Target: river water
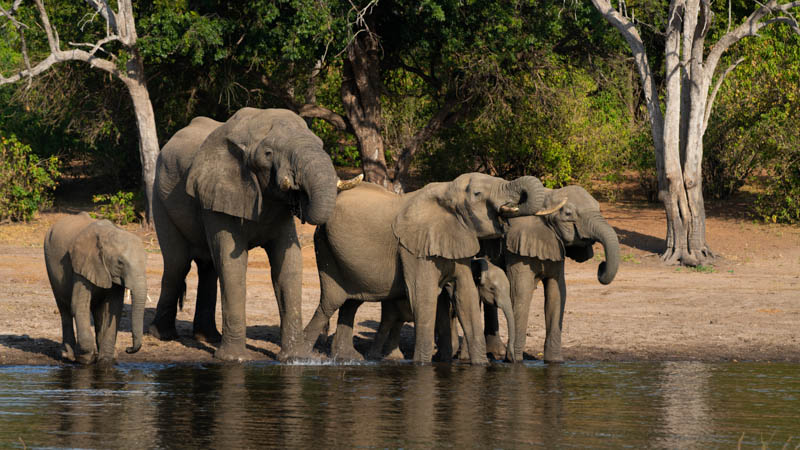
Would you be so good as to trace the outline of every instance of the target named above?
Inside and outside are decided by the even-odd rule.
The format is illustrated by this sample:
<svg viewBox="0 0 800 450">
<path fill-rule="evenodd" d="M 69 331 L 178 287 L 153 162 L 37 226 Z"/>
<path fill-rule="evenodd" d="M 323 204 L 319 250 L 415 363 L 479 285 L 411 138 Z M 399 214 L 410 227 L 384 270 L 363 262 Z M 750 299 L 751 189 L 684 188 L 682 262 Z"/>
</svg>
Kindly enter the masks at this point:
<svg viewBox="0 0 800 450">
<path fill-rule="evenodd" d="M 288 365 L 264 363 L 191 365 L 121 364 L 113 368 L 18 366 L 0 367 L 0 447 L 77 447 L 84 448 L 199 447 L 232 448 L 261 446 L 305 448 L 356 447 L 400 447 L 513 448 L 533 446 L 558 447 L 578 446 L 691 448 L 757 446 L 797 448 L 800 443 L 800 364 L 666 362 L 662 363 L 568 363 L 556 366 L 532 362 L 520 365 L 494 364 L 489 366 L 388 364 L 334 365 Z"/>
</svg>

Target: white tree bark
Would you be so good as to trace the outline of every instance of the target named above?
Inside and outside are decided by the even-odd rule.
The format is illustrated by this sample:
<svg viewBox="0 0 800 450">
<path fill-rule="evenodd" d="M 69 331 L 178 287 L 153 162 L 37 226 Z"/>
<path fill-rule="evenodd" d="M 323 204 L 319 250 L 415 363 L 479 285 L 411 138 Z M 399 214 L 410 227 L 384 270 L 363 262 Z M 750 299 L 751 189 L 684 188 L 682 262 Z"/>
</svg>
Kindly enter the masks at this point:
<svg viewBox="0 0 800 450">
<path fill-rule="evenodd" d="M 651 123 L 659 182 L 659 197 L 664 204 L 667 218 L 666 249 L 661 258 L 666 262 L 673 264 L 698 265 L 712 262 L 714 255 L 707 243 L 705 231 L 705 212 L 702 191 L 702 171 L 703 139 L 714 100 L 724 78 L 741 60 L 734 63 L 719 76 L 712 90 L 712 82 L 718 63 L 726 50 L 745 37 L 756 36 L 758 31 L 771 24 L 784 23 L 800 34 L 800 27 L 791 12 L 800 6 L 800 0 L 781 4 L 776 0 L 771 0 L 754 11 L 742 24 L 726 33 L 708 50 L 704 42 L 715 19 L 708 0 L 671 0 L 667 25 L 665 32 L 665 56 L 664 115 L 661 114 L 661 105 L 643 43 L 633 20 L 613 8 L 609 0 L 592 0 L 593 4 L 606 20 L 622 34 L 632 51 L 643 89 Z"/>
<path fill-rule="evenodd" d="M 0 73 L 0 85 L 16 82 L 39 75 L 55 64 L 67 61 L 83 61 L 93 67 L 107 72 L 124 83 L 131 97 L 136 118 L 139 137 L 139 147 L 146 202 L 146 221 L 151 224 L 151 218 L 155 164 L 159 149 L 154 113 L 147 88 L 142 60 L 136 48 L 137 38 L 131 0 L 118 0 L 118 11 L 114 11 L 106 0 L 87 0 L 87 4 L 106 21 L 107 35 L 93 43 L 69 43 L 69 48 L 63 49 L 56 30 L 51 24 L 42 0 L 33 0 L 39 13 L 40 25 L 46 34 L 50 53 L 47 57 L 35 64 L 31 65 L 24 39 L 24 30 L 31 26 L 18 22 L 14 15 L 22 1 L 16 0 L 9 12 L 0 8 L 0 14 L 8 20 L 17 31 L 21 39 L 21 51 L 25 67 L 17 72 L 6 77 Z M 120 69 L 118 56 L 112 55 L 105 59 L 98 56 L 98 52 L 102 50 L 105 55 L 110 54 L 102 48 L 106 43 L 117 41 L 122 44 L 127 54 L 124 66 L 124 71 Z"/>
</svg>

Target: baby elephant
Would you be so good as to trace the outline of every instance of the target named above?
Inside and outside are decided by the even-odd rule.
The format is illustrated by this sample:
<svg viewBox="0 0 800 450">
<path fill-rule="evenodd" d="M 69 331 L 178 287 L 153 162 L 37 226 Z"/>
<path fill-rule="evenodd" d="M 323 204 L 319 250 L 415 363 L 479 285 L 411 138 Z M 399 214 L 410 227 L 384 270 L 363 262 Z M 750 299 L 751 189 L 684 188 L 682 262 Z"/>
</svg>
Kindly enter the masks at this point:
<svg viewBox="0 0 800 450">
<path fill-rule="evenodd" d="M 49 279 L 61 317 L 63 342 L 62 357 L 84 364 L 92 364 L 97 357 L 101 363 L 113 363 L 116 338 L 123 306 L 125 288 L 131 289 L 133 346 L 126 349 L 127 353 L 135 353 L 140 349 L 142 341 L 144 309 L 147 297 L 145 269 L 146 256 L 141 240 L 135 235 L 117 227 L 107 220 L 94 220 L 86 212 L 63 218 L 53 225 L 45 237 L 44 254 Z M 77 328 L 77 347 L 73 324 L 73 317 Z M 94 319 L 95 335 L 91 332 L 91 319 Z"/>
<path fill-rule="evenodd" d="M 494 308 L 486 308 L 496 313 L 496 308 L 502 309 L 506 318 L 509 336 L 509 340 L 506 354 L 513 358 L 515 326 L 510 293 L 510 283 L 504 271 L 484 258 L 476 258 L 471 261 L 473 276 L 481 301 Z M 398 301 L 383 301 L 379 328 L 368 355 L 368 359 L 379 359 L 393 351 L 399 344 L 400 333 L 403 323 L 413 321 L 413 317 L 408 299 Z M 438 360 L 443 361 L 450 361 L 458 349 L 458 333 L 455 312 L 452 306 L 454 290 L 452 283 L 446 284 L 438 298 L 436 322 L 436 338 L 438 346 Z M 493 350 L 494 355 L 502 357 L 502 351 Z M 467 355 L 462 351 L 462 358 Z M 487 343 L 487 349 L 492 348 Z"/>
</svg>

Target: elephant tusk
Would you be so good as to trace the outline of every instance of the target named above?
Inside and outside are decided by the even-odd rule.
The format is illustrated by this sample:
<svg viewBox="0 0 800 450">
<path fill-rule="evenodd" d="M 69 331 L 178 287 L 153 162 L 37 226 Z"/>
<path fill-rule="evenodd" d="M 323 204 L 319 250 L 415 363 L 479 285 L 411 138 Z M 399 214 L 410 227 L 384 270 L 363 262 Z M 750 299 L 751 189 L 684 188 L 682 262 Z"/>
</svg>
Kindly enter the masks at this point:
<svg viewBox="0 0 800 450">
<path fill-rule="evenodd" d="M 500 211 L 501 215 L 507 216 L 510 215 L 515 215 L 519 213 L 519 207 L 513 207 L 504 205 L 500 207 Z"/>
<path fill-rule="evenodd" d="M 340 180 L 342 179 L 337 180 L 337 188 L 339 192 L 351 189 L 361 183 L 364 177 L 363 173 L 357 176 L 352 178 L 348 180 Z"/>
<path fill-rule="evenodd" d="M 560 203 L 553 207 L 548 209 L 539 211 L 535 213 L 535 215 L 540 216 L 548 215 L 553 213 L 561 209 L 567 202 L 567 198 L 564 198 Z"/>
<path fill-rule="evenodd" d="M 288 191 L 291 187 L 291 183 L 292 185 L 290 178 L 286 175 L 281 181 L 279 186 L 281 191 Z"/>
</svg>

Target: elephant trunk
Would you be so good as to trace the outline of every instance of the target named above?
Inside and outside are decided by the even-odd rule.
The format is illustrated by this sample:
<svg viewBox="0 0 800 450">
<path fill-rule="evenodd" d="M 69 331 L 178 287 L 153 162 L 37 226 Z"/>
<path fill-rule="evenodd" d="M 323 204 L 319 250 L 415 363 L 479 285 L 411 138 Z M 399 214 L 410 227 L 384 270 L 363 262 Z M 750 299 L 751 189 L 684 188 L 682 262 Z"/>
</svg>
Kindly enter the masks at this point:
<svg viewBox="0 0 800 450">
<path fill-rule="evenodd" d="M 592 238 L 602 243 L 604 248 L 606 261 L 601 263 L 598 269 L 598 281 L 605 285 L 609 284 L 613 281 L 618 269 L 620 256 L 619 243 L 618 238 L 613 228 L 600 216 L 594 216 L 589 223 L 589 229 L 591 230 Z"/>
<path fill-rule="evenodd" d="M 147 291 L 145 278 L 144 274 L 136 277 L 133 282 L 126 286 L 131 290 L 131 300 L 132 306 L 131 323 L 133 346 L 126 348 L 126 353 L 136 353 L 141 348 L 142 343 L 144 320 L 144 312 L 147 299 Z"/>
<path fill-rule="evenodd" d="M 522 176 L 506 184 L 504 188 L 510 196 L 516 200 L 519 210 L 514 215 L 520 216 L 527 215 L 531 215 L 543 209 L 546 190 L 538 178 L 531 176 Z"/>
<path fill-rule="evenodd" d="M 325 224 L 332 214 L 337 193 L 337 184 L 338 178 L 330 158 L 323 150 L 308 151 L 297 161 L 297 175 L 299 184 L 308 197 L 308 206 L 302 213 L 301 219 L 311 224 L 316 225 Z"/>
<path fill-rule="evenodd" d="M 497 298 L 496 301 L 497 306 L 503 311 L 507 324 L 508 337 L 506 355 L 506 359 L 511 362 L 515 362 L 514 350 L 515 346 L 516 330 L 514 314 L 510 297 L 506 298 Z"/>
</svg>

